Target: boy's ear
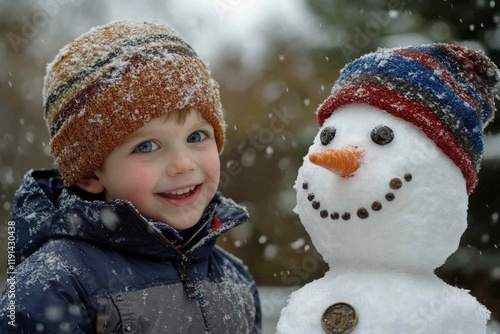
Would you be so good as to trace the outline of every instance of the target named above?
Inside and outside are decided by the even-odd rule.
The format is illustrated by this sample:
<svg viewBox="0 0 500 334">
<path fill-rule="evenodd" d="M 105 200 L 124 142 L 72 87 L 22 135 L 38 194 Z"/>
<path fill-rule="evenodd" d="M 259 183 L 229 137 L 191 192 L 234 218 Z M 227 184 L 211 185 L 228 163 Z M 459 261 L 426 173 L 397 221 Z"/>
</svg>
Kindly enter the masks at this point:
<svg viewBox="0 0 500 334">
<path fill-rule="evenodd" d="M 88 178 L 83 179 L 76 184 L 78 187 L 90 193 L 95 194 L 99 194 L 103 192 L 104 191 L 104 187 L 103 185 L 97 177 L 93 176 Z"/>
</svg>

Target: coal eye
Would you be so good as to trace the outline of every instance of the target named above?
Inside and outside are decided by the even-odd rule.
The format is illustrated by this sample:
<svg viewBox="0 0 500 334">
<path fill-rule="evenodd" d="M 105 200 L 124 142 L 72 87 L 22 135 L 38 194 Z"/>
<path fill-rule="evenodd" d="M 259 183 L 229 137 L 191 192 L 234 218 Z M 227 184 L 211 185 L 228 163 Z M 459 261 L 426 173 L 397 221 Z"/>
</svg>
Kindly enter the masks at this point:
<svg viewBox="0 0 500 334">
<path fill-rule="evenodd" d="M 332 141 L 335 136 L 336 132 L 336 129 L 333 127 L 327 127 L 323 129 L 320 134 L 320 138 L 322 145 L 326 146 L 327 145 Z"/>
<path fill-rule="evenodd" d="M 382 125 L 375 127 L 371 132 L 371 138 L 373 142 L 379 145 L 385 145 L 389 143 L 393 140 L 394 136 L 393 130 L 388 127 L 383 125 Z"/>
</svg>

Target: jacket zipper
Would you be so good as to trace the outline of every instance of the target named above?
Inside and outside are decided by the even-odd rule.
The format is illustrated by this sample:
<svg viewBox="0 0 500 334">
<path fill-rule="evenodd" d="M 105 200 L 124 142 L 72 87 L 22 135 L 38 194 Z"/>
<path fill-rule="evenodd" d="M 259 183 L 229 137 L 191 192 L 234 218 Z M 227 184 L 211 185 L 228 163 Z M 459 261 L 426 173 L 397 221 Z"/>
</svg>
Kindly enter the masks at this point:
<svg viewBox="0 0 500 334">
<path fill-rule="evenodd" d="M 179 273 L 185 290 L 187 294 L 188 299 L 191 300 L 195 299 L 195 285 L 193 284 L 188 271 L 189 262 L 184 260 L 180 262 L 175 264 L 174 264 Z"/>
<path fill-rule="evenodd" d="M 189 265 L 189 261 L 188 257 L 177 249 L 165 236 L 161 234 L 154 230 L 153 236 L 155 237 L 172 249 L 176 253 L 180 256 L 181 260 L 179 261 L 173 261 L 174 266 L 179 273 L 185 291 L 186 291 L 188 299 L 191 300 L 195 299 L 195 286 L 192 281 L 189 275 L 188 269 Z M 149 223 L 138 213 L 134 207 L 132 207 L 127 203 L 130 210 L 142 223 L 148 225 L 145 227 L 150 228 Z"/>
</svg>

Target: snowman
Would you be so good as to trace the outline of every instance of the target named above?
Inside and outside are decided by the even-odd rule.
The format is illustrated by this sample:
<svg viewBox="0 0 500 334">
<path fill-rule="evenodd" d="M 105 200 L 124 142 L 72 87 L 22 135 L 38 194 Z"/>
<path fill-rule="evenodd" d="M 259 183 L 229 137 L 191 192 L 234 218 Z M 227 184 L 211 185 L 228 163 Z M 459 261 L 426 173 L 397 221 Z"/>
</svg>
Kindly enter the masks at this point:
<svg viewBox="0 0 500 334">
<path fill-rule="evenodd" d="M 320 128 L 299 171 L 295 185 L 297 204 L 295 210 L 316 248 L 330 267 L 325 276 L 306 285 L 290 295 L 287 306 L 282 310 L 277 329 L 278 334 L 352 333 L 356 334 L 447 333 L 466 334 L 485 333 L 490 312 L 465 290 L 448 285 L 434 274 L 434 269 L 441 265 L 457 249 L 461 237 L 467 226 L 468 196 L 475 187 L 483 148 L 483 129 L 494 116 L 494 87 L 499 79 L 499 70 L 483 53 L 455 45 L 441 44 L 428 44 L 420 46 L 377 50 L 350 63 L 342 71 L 329 96 L 316 112 Z"/>
</svg>

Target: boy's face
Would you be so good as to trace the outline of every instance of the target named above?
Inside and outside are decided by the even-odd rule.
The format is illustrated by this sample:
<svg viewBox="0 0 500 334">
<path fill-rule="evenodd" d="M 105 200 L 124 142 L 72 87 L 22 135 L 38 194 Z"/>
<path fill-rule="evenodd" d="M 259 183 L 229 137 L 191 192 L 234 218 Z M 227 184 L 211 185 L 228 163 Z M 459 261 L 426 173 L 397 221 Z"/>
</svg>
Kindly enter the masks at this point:
<svg viewBox="0 0 500 334">
<path fill-rule="evenodd" d="M 112 152 L 106 159 L 102 169 L 94 171 L 98 181 L 104 188 L 106 200 L 125 199 L 131 202 L 142 215 L 169 225 L 178 230 L 183 230 L 193 226 L 198 222 L 204 210 L 217 190 L 220 174 L 220 160 L 212 125 L 202 117 L 198 111 L 184 111 L 188 114 L 184 122 L 176 122 L 172 117 L 166 120 L 161 117 L 153 120 L 143 126 Z"/>
</svg>

